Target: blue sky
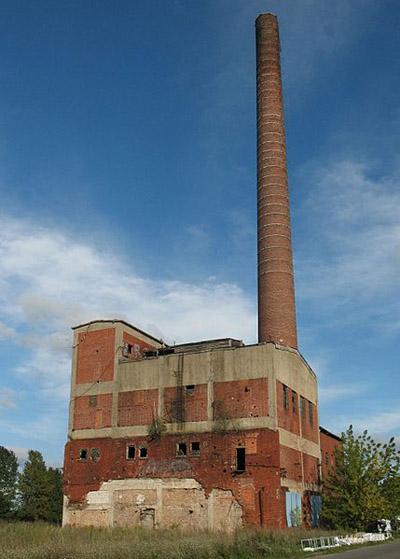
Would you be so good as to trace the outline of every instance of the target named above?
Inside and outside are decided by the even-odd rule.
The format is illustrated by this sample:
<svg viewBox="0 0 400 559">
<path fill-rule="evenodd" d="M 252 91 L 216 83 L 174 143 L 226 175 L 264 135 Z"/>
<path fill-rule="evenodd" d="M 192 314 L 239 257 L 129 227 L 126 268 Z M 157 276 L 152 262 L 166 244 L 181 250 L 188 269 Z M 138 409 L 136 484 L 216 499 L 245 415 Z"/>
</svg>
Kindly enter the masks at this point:
<svg viewBox="0 0 400 559">
<path fill-rule="evenodd" d="M 254 0 L 43 1 L 3 0 L 0 24 L 0 217 L 0 443 L 15 449 L 22 460 L 29 448 L 41 450 L 49 463 L 60 465 L 66 436 L 70 368 L 71 326 L 97 317 L 120 317 L 171 342 L 232 336 L 253 344 L 256 340 L 256 168 L 254 19 L 264 10 L 277 13 L 280 24 L 294 252 L 299 348 L 319 376 L 321 425 L 338 433 L 352 423 L 360 430 L 366 428 L 378 438 L 400 437 L 400 391 L 398 350 L 400 338 L 400 190 L 400 100 L 400 3 L 388 0 L 266 2 Z"/>
</svg>

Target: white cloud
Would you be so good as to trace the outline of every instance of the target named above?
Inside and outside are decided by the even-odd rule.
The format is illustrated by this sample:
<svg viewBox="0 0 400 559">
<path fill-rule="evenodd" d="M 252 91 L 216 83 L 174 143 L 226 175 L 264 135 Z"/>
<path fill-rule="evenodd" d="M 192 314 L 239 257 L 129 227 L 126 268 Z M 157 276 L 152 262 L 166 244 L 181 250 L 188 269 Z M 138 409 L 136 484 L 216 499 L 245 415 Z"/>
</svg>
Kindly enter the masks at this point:
<svg viewBox="0 0 400 559">
<path fill-rule="evenodd" d="M 26 448 L 7 446 L 7 449 L 13 451 L 16 456 L 20 464 L 26 461 L 27 462 L 29 449 L 27 448 Z"/>
<path fill-rule="evenodd" d="M 0 322 L 0 341 L 7 339 L 15 335 L 15 331 L 14 329 L 7 326 L 4 323 Z"/>
<path fill-rule="evenodd" d="M 57 396 L 65 400 L 69 392 L 71 331 L 70 326 L 97 318 L 123 318 L 145 330 L 162 337 L 168 342 L 230 336 L 253 341 L 255 336 L 256 320 L 252 302 L 236 284 L 219 283 L 214 280 L 191 284 L 180 281 L 166 281 L 140 277 L 132 266 L 110 251 L 79 241 L 71 235 L 52 229 L 40 227 L 26 220 L 19 220 L 2 216 L 3 227 L 0 233 L 0 282 L 4 287 L 0 300 L 2 309 L 0 316 L 6 323 L 11 323 L 16 331 L 18 344 L 31 355 L 16 367 L 15 373 L 26 381 L 35 378 L 45 396 Z"/>
<path fill-rule="evenodd" d="M 342 400 L 347 397 L 358 396 L 369 388 L 365 384 L 361 385 L 357 384 L 358 385 L 346 385 L 324 386 L 319 386 L 318 392 L 319 396 L 319 404 L 325 405 L 326 404 L 339 399 Z"/>
<path fill-rule="evenodd" d="M 24 399 L 25 395 L 24 391 L 19 391 L 8 388 L 0 388 L 0 410 L 17 408 L 18 406 L 16 400 Z"/>
<path fill-rule="evenodd" d="M 305 301 L 308 309 L 333 323 L 333 316 L 337 321 L 350 323 L 370 321 L 372 328 L 389 331 L 400 326 L 398 319 L 400 312 L 399 281 L 400 267 L 400 219 L 398 211 L 400 205 L 399 176 L 376 179 L 370 177 L 372 171 L 368 165 L 350 161 L 341 161 L 329 164 L 312 164 L 302 171 L 315 184 L 312 193 L 296 216 L 307 223 L 306 233 L 309 238 L 303 239 L 296 261 L 297 293 L 298 301 Z"/>
</svg>

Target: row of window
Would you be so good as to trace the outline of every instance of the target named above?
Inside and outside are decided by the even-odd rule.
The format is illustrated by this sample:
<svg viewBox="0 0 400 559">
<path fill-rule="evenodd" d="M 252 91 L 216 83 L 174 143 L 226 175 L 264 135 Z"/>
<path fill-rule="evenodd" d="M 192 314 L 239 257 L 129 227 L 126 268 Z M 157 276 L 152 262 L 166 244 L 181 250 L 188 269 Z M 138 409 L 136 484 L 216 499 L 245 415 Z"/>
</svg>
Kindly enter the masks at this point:
<svg viewBox="0 0 400 559">
<path fill-rule="evenodd" d="M 297 393 L 293 389 L 289 389 L 286 385 L 282 385 L 283 387 L 283 405 L 284 409 L 289 409 L 289 390 L 291 390 L 291 405 L 293 413 L 297 413 Z M 313 424 L 313 404 L 302 396 L 300 396 L 300 415 L 303 420 L 306 416 L 306 404 L 307 402 L 308 415 L 308 419 L 311 424 Z"/>
<path fill-rule="evenodd" d="M 127 445 L 126 450 L 126 460 L 133 460 L 137 458 L 142 459 L 146 459 L 148 456 L 148 448 L 144 446 Z M 86 462 L 89 460 L 96 463 L 100 458 L 100 448 L 91 448 L 89 453 L 89 448 L 81 448 L 80 450 L 79 461 Z M 188 447 L 186 442 L 177 443 L 176 456 L 179 457 L 188 456 Z M 190 442 L 190 456 L 200 456 L 200 443 L 195 441 L 196 442 Z"/>
</svg>

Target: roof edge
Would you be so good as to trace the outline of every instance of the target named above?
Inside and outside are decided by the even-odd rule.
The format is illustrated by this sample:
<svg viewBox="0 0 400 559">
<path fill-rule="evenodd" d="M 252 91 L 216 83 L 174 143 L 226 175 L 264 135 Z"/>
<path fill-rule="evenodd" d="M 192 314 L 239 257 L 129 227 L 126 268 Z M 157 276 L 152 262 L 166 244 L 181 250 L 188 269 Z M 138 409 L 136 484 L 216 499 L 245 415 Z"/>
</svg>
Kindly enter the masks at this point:
<svg viewBox="0 0 400 559">
<path fill-rule="evenodd" d="M 94 324 L 99 323 L 121 323 L 135 330 L 145 336 L 152 339 L 157 342 L 161 344 L 168 345 L 163 340 L 159 339 L 124 320 L 122 319 L 96 319 L 98 320 L 93 320 L 82 324 L 71 327 L 72 331 L 73 330 Z"/>
</svg>

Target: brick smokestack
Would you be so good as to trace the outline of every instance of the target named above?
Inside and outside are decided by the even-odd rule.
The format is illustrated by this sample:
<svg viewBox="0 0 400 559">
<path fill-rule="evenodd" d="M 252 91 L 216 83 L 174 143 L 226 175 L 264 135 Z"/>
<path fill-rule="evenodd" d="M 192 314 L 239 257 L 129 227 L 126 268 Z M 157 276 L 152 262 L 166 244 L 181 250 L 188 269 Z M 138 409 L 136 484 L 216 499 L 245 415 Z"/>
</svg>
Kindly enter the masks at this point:
<svg viewBox="0 0 400 559">
<path fill-rule="evenodd" d="M 258 334 L 260 343 L 269 341 L 296 348 L 297 342 L 293 268 L 287 173 L 285 134 L 281 78 L 279 33 L 277 17 L 270 13 L 263 13 L 256 20 L 257 69 L 257 175 L 258 249 Z"/>
</svg>

